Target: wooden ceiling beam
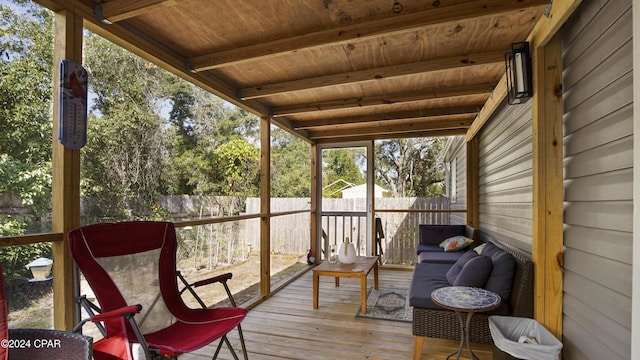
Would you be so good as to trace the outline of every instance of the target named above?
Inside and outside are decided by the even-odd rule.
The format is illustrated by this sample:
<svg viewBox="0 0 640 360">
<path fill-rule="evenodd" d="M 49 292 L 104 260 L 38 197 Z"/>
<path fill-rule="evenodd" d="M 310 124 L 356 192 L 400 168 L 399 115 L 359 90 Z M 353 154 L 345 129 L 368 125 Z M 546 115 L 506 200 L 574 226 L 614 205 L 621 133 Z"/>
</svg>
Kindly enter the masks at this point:
<svg viewBox="0 0 640 360">
<path fill-rule="evenodd" d="M 383 67 L 317 77 L 313 78 L 307 78 L 278 83 L 266 84 L 240 89 L 238 94 L 241 99 L 245 100 L 254 99 L 299 91 L 342 85 L 375 81 L 403 76 L 415 76 L 416 74 L 447 70 L 478 65 L 484 65 L 500 63 L 504 63 L 504 51 L 489 52 L 434 59 L 425 61 L 406 64 L 402 64 Z"/>
<path fill-rule="evenodd" d="M 414 131 L 419 131 L 441 129 L 453 129 L 468 128 L 473 121 L 475 114 L 460 114 L 444 116 L 427 116 L 418 118 L 383 121 L 379 121 L 371 123 L 364 123 L 357 126 L 351 126 L 343 124 L 327 126 L 309 130 L 308 133 L 311 136 L 321 133 L 327 133 L 338 132 L 343 133 L 347 136 L 364 132 L 379 133 Z"/>
<path fill-rule="evenodd" d="M 276 119 L 272 117 L 270 119 L 270 123 L 277 126 L 287 132 L 309 143 L 313 143 L 310 139 L 306 130 L 295 130 L 293 125 L 291 121 L 286 118 L 280 118 Z"/>
<path fill-rule="evenodd" d="M 113 23 L 144 14 L 160 7 L 168 7 L 176 5 L 179 0 L 140 0 L 136 1 L 124 0 L 115 0 L 109 2 L 98 4 L 94 10 L 96 17 L 101 21 L 107 23 Z"/>
<path fill-rule="evenodd" d="M 344 125 L 355 124 L 362 124 L 372 122 L 378 125 L 383 122 L 407 120 L 417 122 L 421 119 L 446 116 L 463 115 L 476 116 L 482 104 L 475 105 L 454 107 L 417 110 L 413 111 L 405 111 L 372 115 L 351 117 L 329 118 L 317 120 L 312 120 L 293 123 L 293 127 L 296 131 L 301 130 L 307 130 L 319 127 L 335 126 L 340 127 Z"/>
<path fill-rule="evenodd" d="M 263 61 L 267 58 L 304 49 L 310 49 L 344 43 L 354 40 L 361 40 L 383 35 L 412 31 L 441 25 L 445 23 L 515 11 L 526 8 L 544 5 L 547 0 L 480 0 L 470 3 L 466 3 L 426 10 L 421 12 L 335 28 L 247 46 L 190 58 L 189 62 L 194 71 L 208 70 L 249 61 L 261 60 Z"/>
<path fill-rule="evenodd" d="M 378 135 L 372 134 L 373 135 L 366 134 L 358 135 L 347 138 L 336 137 L 316 138 L 312 140 L 318 144 L 341 143 L 345 142 L 368 141 L 409 138 L 416 138 L 439 137 L 463 135 L 465 130 L 463 129 L 456 129 L 454 130 L 429 130 L 421 132 L 407 133 L 395 133 Z"/>
<path fill-rule="evenodd" d="M 357 129 L 346 131 L 314 131 L 309 134 L 310 138 L 318 143 L 355 141 L 364 140 L 377 140 L 403 138 L 433 137 L 446 136 L 463 135 L 467 131 L 467 127 L 453 128 L 445 128 L 421 129 L 401 127 L 394 126 L 386 128 L 369 128 L 357 130 Z"/>
<path fill-rule="evenodd" d="M 272 108 L 272 117 L 278 117 L 296 115 L 308 113 L 327 111 L 375 106 L 390 105 L 407 102 L 412 102 L 439 99 L 461 97 L 482 94 L 489 96 L 494 84 L 487 83 L 485 84 L 446 88 L 442 89 L 431 89 L 419 91 L 408 92 L 394 95 L 356 98 L 321 102 L 308 104 L 299 104 L 277 107 Z"/>
</svg>

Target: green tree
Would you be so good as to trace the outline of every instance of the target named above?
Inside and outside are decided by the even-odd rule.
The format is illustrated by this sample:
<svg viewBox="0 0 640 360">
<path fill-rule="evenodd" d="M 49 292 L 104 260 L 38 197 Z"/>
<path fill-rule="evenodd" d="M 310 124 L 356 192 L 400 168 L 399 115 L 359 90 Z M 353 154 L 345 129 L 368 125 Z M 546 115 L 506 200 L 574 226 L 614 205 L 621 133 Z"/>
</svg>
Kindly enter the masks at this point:
<svg viewBox="0 0 640 360">
<path fill-rule="evenodd" d="M 243 139 L 235 139 L 227 143 L 221 145 L 214 150 L 215 160 L 215 167 L 217 171 L 215 174 L 214 191 L 218 194 L 228 196 L 254 197 L 259 195 L 259 167 L 260 155 L 258 149 Z"/>
<path fill-rule="evenodd" d="M 323 166 L 323 186 L 328 193 L 322 196 L 334 197 L 341 197 L 341 192 L 335 190 L 333 185 L 341 181 L 357 185 L 365 183 L 366 180 L 365 175 L 358 165 L 358 160 L 365 158 L 360 148 L 339 148 L 337 149 L 329 149 L 323 150 L 322 158 Z"/>
<path fill-rule="evenodd" d="M 195 130 L 195 125 L 193 122 L 193 113 L 196 101 L 196 97 L 194 91 L 195 87 L 189 83 L 176 77 L 172 74 L 166 72 L 165 77 L 167 85 L 168 95 L 171 106 L 169 117 L 169 127 L 165 134 L 165 142 L 169 155 L 170 166 L 163 172 L 163 180 L 166 185 L 167 194 L 191 194 L 196 190 L 189 180 L 189 176 L 193 152 L 196 145 Z"/>
<path fill-rule="evenodd" d="M 437 163 L 437 158 L 446 140 L 442 138 L 419 138 L 417 139 L 406 139 L 388 140 L 377 142 L 375 151 L 376 157 L 376 182 L 391 190 L 394 196 L 406 197 L 410 196 L 429 197 L 444 195 L 444 171 Z"/>
<path fill-rule="evenodd" d="M 119 219 L 146 216 L 161 194 L 235 195 L 252 196 L 257 195 L 259 164 L 255 157 L 258 149 L 250 143 L 258 135 L 257 118 L 243 110 L 237 108 L 91 33 L 86 39 L 85 66 L 91 75 L 90 90 L 96 95 L 89 126 L 89 140 L 84 152 L 83 193 L 101 206 L 93 208 L 96 216 Z M 169 105 L 168 119 L 163 119 L 161 110 Z M 241 182 L 238 171 L 243 173 Z"/>
<path fill-rule="evenodd" d="M 47 211 L 51 197 L 52 82 L 53 66 L 53 17 L 51 13 L 26 1 L 18 1 L 13 5 L 0 4 L 0 130 L 0 203 L 7 201 L 21 203 L 25 211 L 15 214 L 0 213 L 0 236 L 14 235 L 44 231 L 40 219 Z M 26 275 L 25 264 L 39 256 L 50 256 L 50 244 L 38 244 L 0 248 L 0 259 L 7 280 Z"/>
<path fill-rule="evenodd" d="M 0 129 L 0 194 L 6 194 L 19 198 L 30 210 L 29 215 L 32 219 L 25 219 L 23 227 L 33 227 L 33 217 L 38 218 L 46 211 L 50 201 L 51 167 L 51 143 L 52 121 L 51 112 L 53 63 L 52 59 L 53 43 L 52 30 L 53 22 L 51 13 L 27 2 L 22 8 L 26 14 L 20 15 L 8 6 L 0 5 L 0 27 L 1 31 L 0 44 Z"/>
<path fill-rule="evenodd" d="M 161 175 L 168 164 L 163 138 L 163 129 L 166 125 L 159 115 L 159 104 L 162 99 L 163 75 L 159 68 L 94 34 L 89 34 L 85 39 L 85 64 L 90 76 L 90 90 L 96 95 L 88 123 L 88 140 L 83 152 L 82 183 L 82 194 L 90 198 L 88 216 L 118 220 L 152 217 L 159 195 L 165 191 Z"/>
<path fill-rule="evenodd" d="M 271 197 L 310 197 L 310 165 L 310 145 L 304 141 L 294 136 L 279 128 L 273 128 L 272 133 L 271 164 Z"/>
<path fill-rule="evenodd" d="M 182 141 L 174 137 L 169 141 L 171 157 L 172 186 L 169 192 L 205 195 L 232 195 L 255 196 L 259 183 L 259 178 L 253 174 L 259 174 L 259 161 L 253 161 L 253 154 L 259 154 L 257 148 L 250 143 L 257 138 L 259 132 L 258 119 L 254 116 L 239 108 L 229 105 L 219 98 L 193 86 L 194 102 L 187 105 L 189 109 L 187 121 L 171 121 L 172 133 L 183 134 L 189 134 L 189 141 Z M 235 166 L 242 166 L 246 172 L 246 177 L 236 190 L 220 183 L 225 183 L 229 180 L 220 174 L 233 175 L 228 172 Z M 224 160 L 233 161 L 233 164 L 225 164 Z M 232 151 L 239 151 L 235 155 Z M 183 108 L 182 113 L 187 114 Z M 187 132 L 185 126 L 189 127 Z"/>
</svg>

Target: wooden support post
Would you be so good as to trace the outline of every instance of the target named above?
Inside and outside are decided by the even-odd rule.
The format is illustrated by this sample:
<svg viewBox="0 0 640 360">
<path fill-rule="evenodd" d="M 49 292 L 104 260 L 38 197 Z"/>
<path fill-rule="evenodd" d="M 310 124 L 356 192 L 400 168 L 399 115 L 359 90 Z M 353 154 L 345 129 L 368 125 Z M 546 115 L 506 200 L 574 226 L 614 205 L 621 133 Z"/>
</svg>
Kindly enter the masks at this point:
<svg viewBox="0 0 640 360">
<path fill-rule="evenodd" d="M 533 72 L 534 94 L 532 110 L 533 116 L 533 239 L 532 254 L 535 265 L 535 318 L 560 339 L 562 335 L 562 270 L 557 260 L 563 249 L 563 148 L 562 57 L 560 35 L 556 35 L 543 47 L 533 47 Z"/>
<path fill-rule="evenodd" d="M 318 163 L 317 154 L 318 148 L 316 144 L 312 144 L 310 148 L 310 156 L 311 160 L 310 165 L 310 172 L 311 176 L 310 185 L 311 185 L 310 194 L 311 198 L 310 203 L 311 214 L 310 212 L 310 248 L 316 258 L 316 263 L 320 261 L 322 257 L 320 251 L 321 248 L 319 243 L 320 235 L 319 237 L 318 211 L 319 213 L 318 204 L 318 190 L 320 186 L 318 178 L 318 169 L 317 165 Z"/>
<path fill-rule="evenodd" d="M 467 184 L 466 189 L 466 205 L 467 209 L 466 220 L 467 224 L 476 228 L 479 228 L 479 195 L 478 191 L 479 181 L 479 140 L 478 136 L 475 136 L 467 142 L 466 167 Z"/>
<path fill-rule="evenodd" d="M 260 165 L 261 169 L 260 176 L 260 210 L 261 214 L 260 239 L 260 267 L 261 271 L 260 284 L 261 295 L 266 296 L 270 295 L 270 222 L 271 218 L 270 199 L 270 121 L 269 117 L 262 117 L 260 121 L 260 138 L 261 142 L 260 155 Z"/>
<path fill-rule="evenodd" d="M 376 254 L 376 248 L 378 244 L 377 240 L 381 240 L 376 237 L 375 210 L 376 207 L 375 202 L 375 182 L 374 178 L 375 170 L 375 147 L 373 141 L 369 141 L 366 147 L 367 155 L 367 182 L 369 190 L 369 194 L 367 196 L 367 206 L 366 211 L 368 215 L 367 218 L 367 223 L 368 227 L 367 234 L 370 234 L 367 239 L 366 247 L 368 251 L 364 254 L 367 256 L 371 256 Z M 382 254 L 380 254 L 379 259 L 382 265 Z M 380 251 L 382 247 L 380 243 Z"/>
<path fill-rule="evenodd" d="M 62 60 L 67 59 L 82 63 L 82 41 L 83 19 L 70 11 L 62 11 L 55 14 L 54 72 L 53 97 L 53 137 L 52 164 L 53 169 L 52 180 L 52 231 L 64 234 L 64 241 L 52 243 L 54 261 L 53 268 L 54 327 L 54 329 L 71 330 L 77 322 L 75 311 L 73 263 L 68 250 L 66 235 L 72 229 L 80 225 L 80 151 L 67 149 L 61 145 L 57 138 L 59 117 L 58 112 L 59 85 L 60 77 L 57 68 Z"/>
</svg>

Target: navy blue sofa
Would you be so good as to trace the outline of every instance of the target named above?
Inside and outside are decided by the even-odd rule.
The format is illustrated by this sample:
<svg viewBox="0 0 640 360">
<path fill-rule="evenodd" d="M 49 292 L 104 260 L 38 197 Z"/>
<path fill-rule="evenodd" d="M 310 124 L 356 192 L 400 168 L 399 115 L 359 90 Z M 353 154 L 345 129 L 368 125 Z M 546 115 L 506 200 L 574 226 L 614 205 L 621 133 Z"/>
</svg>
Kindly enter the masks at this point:
<svg viewBox="0 0 640 360">
<path fill-rule="evenodd" d="M 478 313 L 473 316 L 471 323 L 470 340 L 474 342 L 487 343 L 493 343 L 488 326 L 488 317 L 495 314 L 522 317 L 533 317 L 533 264 L 530 255 L 492 240 L 486 243 L 484 250 L 479 255 L 472 249 L 475 244 L 470 246 L 468 251 L 474 253 L 464 256 L 468 258 L 483 256 L 490 258 L 492 265 L 489 276 L 482 287 L 497 293 L 504 299 L 503 304 L 496 310 L 485 313 Z M 451 276 L 446 277 L 452 267 L 460 265 L 455 262 L 444 257 L 445 252 L 433 251 L 431 253 L 443 256 L 432 261 L 426 260 L 415 265 L 410 291 L 409 301 L 413 309 L 413 335 L 458 340 L 460 335 L 459 322 L 454 312 L 443 308 L 433 303 L 431 299 L 431 291 L 442 287 L 454 285 L 451 280 Z M 444 234 L 450 229 L 442 228 L 428 233 L 432 234 L 436 232 Z M 459 258 L 467 252 L 460 251 Z M 421 254 L 428 252 L 423 250 Z"/>
</svg>

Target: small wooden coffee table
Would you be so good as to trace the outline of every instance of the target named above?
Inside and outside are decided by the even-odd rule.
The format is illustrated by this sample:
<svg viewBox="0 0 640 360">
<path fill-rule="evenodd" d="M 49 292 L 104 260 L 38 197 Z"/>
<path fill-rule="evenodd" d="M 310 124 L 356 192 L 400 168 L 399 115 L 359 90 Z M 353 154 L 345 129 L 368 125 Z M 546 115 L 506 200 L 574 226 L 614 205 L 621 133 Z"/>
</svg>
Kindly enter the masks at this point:
<svg viewBox="0 0 640 360">
<path fill-rule="evenodd" d="M 335 287 L 339 286 L 339 277 L 356 278 L 360 278 L 361 282 L 361 299 L 362 303 L 361 312 L 366 314 L 367 276 L 373 268 L 374 274 L 374 283 L 375 289 L 378 289 L 378 256 L 356 257 L 356 261 L 352 264 L 344 264 L 338 263 L 332 264 L 327 261 L 322 262 L 321 264 L 313 268 L 313 308 L 318 309 L 319 289 L 319 276 L 331 276 L 335 277 Z"/>
</svg>

